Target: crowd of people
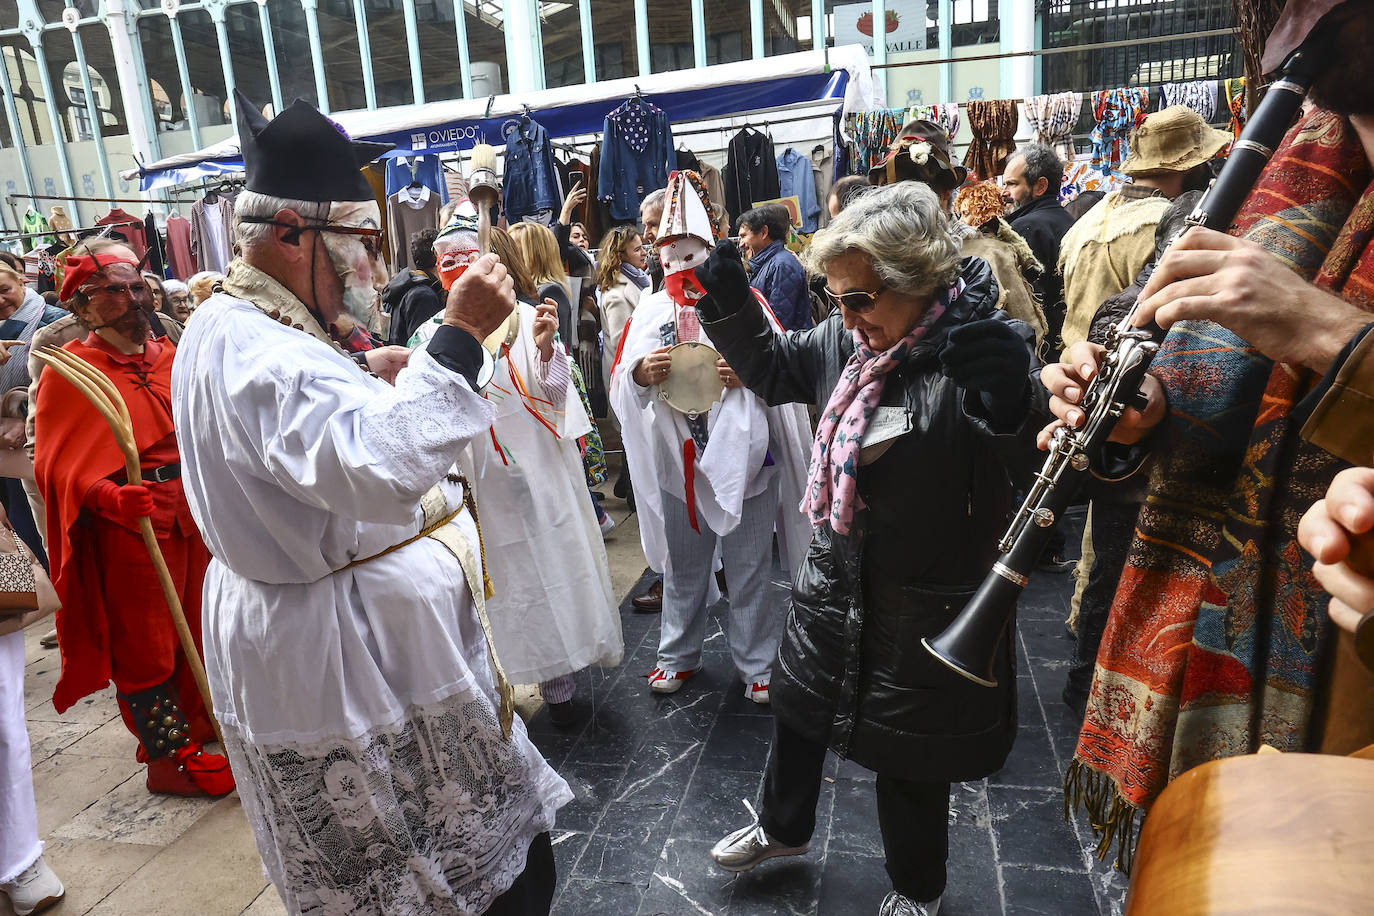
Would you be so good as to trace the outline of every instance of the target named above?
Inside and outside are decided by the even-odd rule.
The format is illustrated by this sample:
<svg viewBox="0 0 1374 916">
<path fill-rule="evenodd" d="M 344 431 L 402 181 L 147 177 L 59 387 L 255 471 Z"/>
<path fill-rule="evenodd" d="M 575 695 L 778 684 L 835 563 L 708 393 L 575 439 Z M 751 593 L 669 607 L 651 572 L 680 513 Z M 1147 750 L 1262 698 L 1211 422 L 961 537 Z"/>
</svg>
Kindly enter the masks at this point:
<svg viewBox="0 0 1374 916">
<path fill-rule="evenodd" d="M 451 201 L 440 224 L 407 240 L 412 266 L 388 276 L 374 191 L 357 169 L 388 147 L 353 140 L 300 100 L 270 121 L 238 96 L 247 187 L 235 204 L 235 259 L 225 274 L 175 282 L 148 273 L 120 240 L 89 237 L 67 257 L 57 305 L 26 288 L 21 266 L 0 262 L 0 448 L 7 518 L 53 580 L 62 671 L 52 699 L 59 713 L 112 682 L 150 793 L 216 797 L 238 789 L 267 872 L 290 913 L 547 914 L 556 886 L 550 832 L 573 792 L 536 749 L 514 709 L 512 684 L 536 684 L 556 727 L 583 721 L 573 676 L 585 667 L 620 665 L 624 648 L 605 547 L 603 431 L 624 444 L 615 494 L 632 502 L 653 584 L 633 608 L 662 615 L 650 693 L 689 691 L 702 663 L 708 607 L 725 594 L 730 658 L 745 698 L 771 708 L 774 728 L 761 808 L 708 852 L 727 873 L 808 852 L 828 752 L 872 769 L 890 888 L 879 916 L 936 916 L 946 891 L 950 787 L 998 772 L 1017 737 L 1014 641 L 1001 640 L 990 687 L 958 675 L 922 646 L 954 619 L 995 564 L 1000 536 L 1058 430 L 1081 427 L 1110 334 L 1124 319 L 1160 330 L 1160 352 L 1093 469 L 1080 557 L 1051 541 L 1039 569 L 1074 576 L 1073 649 L 1062 697 L 1082 725 L 1065 792 L 1127 862 L 1137 821 L 1174 777 L 1202 763 L 1259 749 L 1347 753 L 1371 742 L 1374 485 L 1374 342 L 1374 108 L 1365 53 L 1374 37 L 1372 0 L 1292 0 L 1271 32 L 1263 63 L 1271 74 L 1305 41 L 1330 60 L 1228 234 L 1185 223 L 1234 139 L 1182 105 L 1148 115 L 1131 136 L 1125 186 L 1075 213 L 1057 201 L 1064 165 L 1052 148 L 1032 142 L 1011 152 L 997 181 L 970 177 L 937 124 L 909 121 L 871 173 L 835 181 L 824 204 L 833 219 L 793 254 L 795 229 L 776 205 L 730 217 L 693 170 L 644 197 L 639 219 L 594 241 L 572 216 L 586 192 L 575 186 L 555 224 L 489 225 L 470 199 Z M 0 886 L 20 916 L 56 903 L 64 887 L 42 858 L 24 720 L 22 632 L 0 636 Z M 51 346 L 102 377 L 128 409 L 130 442 L 111 434 L 91 390 L 40 357 Z M 785 607 L 767 597 L 775 547 L 792 592 Z"/>
</svg>

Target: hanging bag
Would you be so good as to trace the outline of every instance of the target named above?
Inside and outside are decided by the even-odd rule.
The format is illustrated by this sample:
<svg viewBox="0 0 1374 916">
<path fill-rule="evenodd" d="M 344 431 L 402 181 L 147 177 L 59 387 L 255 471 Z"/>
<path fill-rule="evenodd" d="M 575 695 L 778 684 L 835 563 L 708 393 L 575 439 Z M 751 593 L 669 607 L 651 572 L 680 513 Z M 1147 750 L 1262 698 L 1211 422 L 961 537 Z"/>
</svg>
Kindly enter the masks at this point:
<svg viewBox="0 0 1374 916">
<path fill-rule="evenodd" d="M 18 536 L 5 515 L 0 510 L 0 635 L 6 635 L 24 628 L 33 622 L 54 613 L 60 605 L 56 592 L 47 573 L 34 555 Z"/>
</svg>

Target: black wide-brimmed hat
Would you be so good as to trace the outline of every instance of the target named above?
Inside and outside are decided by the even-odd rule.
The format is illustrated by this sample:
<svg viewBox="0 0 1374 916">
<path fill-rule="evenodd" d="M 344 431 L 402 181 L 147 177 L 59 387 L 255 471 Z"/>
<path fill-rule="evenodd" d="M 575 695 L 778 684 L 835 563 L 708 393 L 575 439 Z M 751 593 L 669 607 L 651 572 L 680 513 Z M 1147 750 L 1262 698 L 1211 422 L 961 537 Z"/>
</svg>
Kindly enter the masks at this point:
<svg viewBox="0 0 1374 916">
<path fill-rule="evenodd" d="M 347 136 L 340 127 L 304 100 L 298 99 L 269 122 L 242 92 L 235 89 L 235 99 L 239 115 L 239 140 L 245 164 L 247 190 L 271 196 L 297 200 L 322 202 L 375 200 L 374 191 L 360 171 L 361 167 L 392 149 L 395 144 L 355 141 Z"/>
</svg>

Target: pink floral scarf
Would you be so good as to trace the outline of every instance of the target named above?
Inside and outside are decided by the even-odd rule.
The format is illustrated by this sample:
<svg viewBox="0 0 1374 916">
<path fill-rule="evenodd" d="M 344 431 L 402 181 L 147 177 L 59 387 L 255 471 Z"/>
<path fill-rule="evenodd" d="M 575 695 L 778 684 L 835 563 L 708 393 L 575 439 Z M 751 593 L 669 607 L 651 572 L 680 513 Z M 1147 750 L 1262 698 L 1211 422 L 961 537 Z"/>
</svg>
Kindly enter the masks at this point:
<svg viewBox="0 0 1374 916">
<path fill-rule="evenodd" d="M 961 289 L 957 286 L 931 304 L 919 324 L 899 342 L 881 353 L 875 353 L 857 329 L 853 331 L 855 349 L 844 368 L 819 421 L 810 460 L 807 489 L 800 508 L 809 518 L 814 529 L 828 521 L 835 533 L 849 534 L 855 511 L 866 507 L 857 492 L 858 455 L 862 439 L 882 395 L 886 374 L 903 362 L 917 343 L 944 312 L 948 303 L 956 297 Z"/>
</svg>

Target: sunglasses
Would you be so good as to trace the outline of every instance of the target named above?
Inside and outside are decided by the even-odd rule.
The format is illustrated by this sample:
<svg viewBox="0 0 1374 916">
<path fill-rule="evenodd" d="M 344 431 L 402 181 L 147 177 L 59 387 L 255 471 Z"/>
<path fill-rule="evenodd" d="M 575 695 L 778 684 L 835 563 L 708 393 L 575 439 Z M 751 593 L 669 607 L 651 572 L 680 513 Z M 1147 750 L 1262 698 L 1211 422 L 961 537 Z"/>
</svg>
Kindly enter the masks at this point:
<svg viewBox="0 0 1374 916">
<path fill-rule="evenodd" d="M 877 300 L 887 287 L 881 285 L 873 292 L 858 290 L 842 293 L 836 293 L 827 286 L 823 290 L 832 305 L 843 308 L 857 314 L 864 314 L 875 308 Z"/>
</svg>

